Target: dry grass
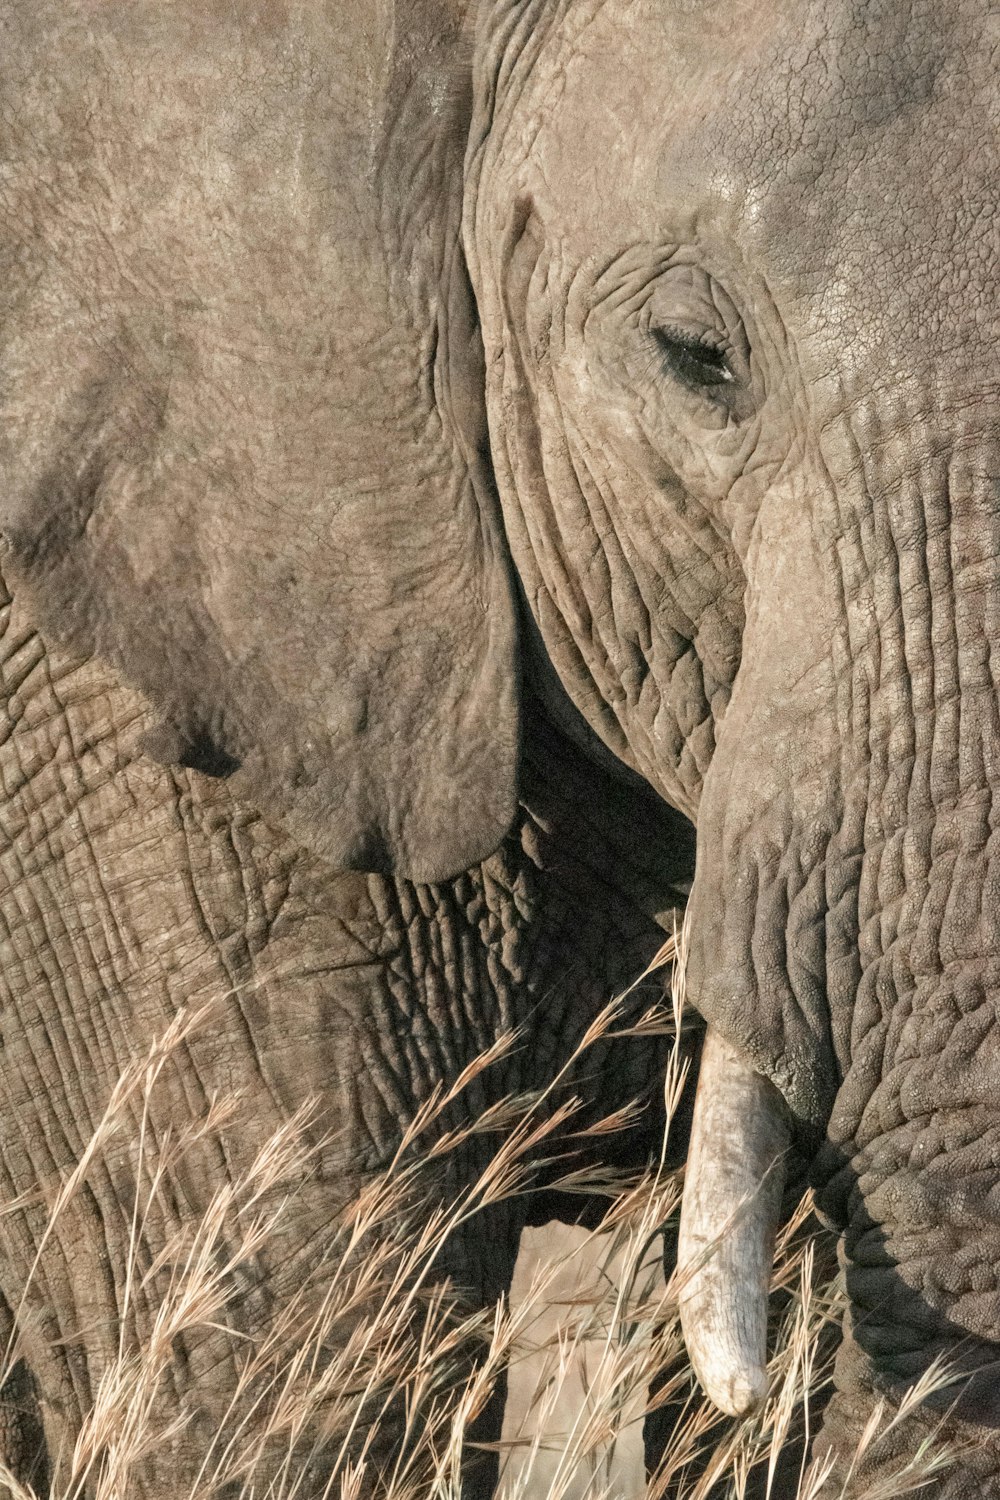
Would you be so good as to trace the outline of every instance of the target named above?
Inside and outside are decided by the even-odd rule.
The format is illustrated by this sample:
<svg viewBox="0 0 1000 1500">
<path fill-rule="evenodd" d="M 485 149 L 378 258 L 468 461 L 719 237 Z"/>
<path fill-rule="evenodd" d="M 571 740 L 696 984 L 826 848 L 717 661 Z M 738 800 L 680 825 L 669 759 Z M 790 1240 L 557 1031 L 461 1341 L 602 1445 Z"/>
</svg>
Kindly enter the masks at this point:
<svg viewBox="0 0 1000 1500">
<path fill-rule="evenodd" d="M 226 1500 L 314 1500 L 320 1495 L 350 1500 L 372 1492 L 391 1500 L 456 1500 L 469 1425 L 488 1400 L 502 1371 L 536 1351 L 539 1311 L 551 1302 L 558 1265 L 542 1265 L 520 1303 L 470 1315 L 439 1273 L 448 1237 L 489 1206 L 530 1188 L 536 1160 L 581 1107 L 565 1086 L 578 1055 L 626 1026 L 624 996 L 593 1024 L 575 1057 L 542 1094 L 507 1101 L 460 1128 L 445 1129 L 445 1117 L 473 1080 L 516 1042 L 505 1035 L 449 1088 L 428 1101 L 387 1171 L 343 1215 L 319 1270 L 295 1291 L 245 1354 L 237 1393 L 204 1445 L 190 1500 L 226 1493 Z M 722 1419 L 701 1399 L 686 1362 L 678 1326 L 678 1280 L 662 1281 L 660 1231 L 679 1208 L 679 1181 L 660 1161 L 639 1182 L 597 1184 L 580 1171 L 566 1170 L 563 1188 L 606 1191 L 608 1207 L 594 1243 L 615 1270 L 592 1295 L 566 1308 L 546 1377 L 532 1399 L 533 1430 L 503 1455 L 503 1500 L 614 1500 L 614 1447 L 637 1412 L 670 1405 L 676 1415 L 667 1452 L 645 1494 L 705 1500 L 717 1485 L 741 1497 L 752 1469 L 774 1478 L 780 1451 L 812 1425 L 811 1409 L 828 1378 L 824 1335 L 843 1310 L 843 1286 L 821 1273 L 806 1202 L 781 1236 L 775 1270 L 777 1312 L 770 1398 L 760 1415 L 739 1424 Z M 297 1191 L 313 1172 L 316 1150 L 313 1112 L 305 1108 L 267 1142 L 245 1173 L 218 1193 L 201 1220 L 175 1236 L 150 1266 L 140 1269 L 144 1225 L 169 1175 L 186 1156 L 233 1118 L 236 1105 L 219 1101 L 150 1154 L 146 1125 L 164 1066 L 208 1012 L 182 1014 L 154 1049 L 120 1080 L 87 1152 L 58 1195 L 52 1225 L 86 1182 L 107 1143 L 131 1129 L 137 1181 L 148 1185 L 133 1207 L 131 1263 L 123 1270 L 126 1308 L 140 1285 L 162 1287 L 155 1322 L 139 1348 L 129 1344 L 125 1331 L 49 1500 L 129 1500 L 145 1462 L 170 1451 L 186 1418 L 162 1416 L 177 1341 L 207 1328 L 227 1328 L 241 1269 L 257 1263 L 294 1211 Z M 503 1140 L 479 1179 L 427 1218 L 427 1175 L 483 1131 Z M 676 1039 L 665 1082 L 668 1119 L 673 1117 L 686 1077 L 679 1045 L 684 995 L 675 983 L 671 1004 L 650 1012 L 634 1030 L 667 1029 Z M 928 1448 L 867 1500 L 909 1494 L 940 1468 L 946 1456 Z M 551 1431 L 561 1389 L 585 1357 L 588 1392 L 552 1452 Z M 391 1421 L 403 1438 L 393 1472 L 376 1474 L 374 1448 L 380 1427 Z M 827 1467 L 802 1458 L 797 1500 L 814 1500 L 828 1475 Z M 854 1460 L 904 1415 L 877 1411 Z M 43 1500 L 1 1469 L 0 1489 L 17 1500 Z M 910 1406 L 947 1382 L 937 1369 L 913 1393 Z M 589 1132 L 621 1128 L 621 1116 Z"/>
</svg>

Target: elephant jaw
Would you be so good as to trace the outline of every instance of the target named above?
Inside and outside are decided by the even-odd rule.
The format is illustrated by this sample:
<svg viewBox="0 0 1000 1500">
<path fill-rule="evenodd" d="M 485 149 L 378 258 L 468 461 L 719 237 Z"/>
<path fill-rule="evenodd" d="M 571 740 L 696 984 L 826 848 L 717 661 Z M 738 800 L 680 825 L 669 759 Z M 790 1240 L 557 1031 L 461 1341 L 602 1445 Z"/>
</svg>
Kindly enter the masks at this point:
<svg viewBox="0 0 1000 1500">
<path fill-rule="evenodd" d="M 784 1177 L 783 1157 L 790 1141 L 782 1101 L 773 1084 L 752 1070 L 731 1044 L 710 1027 L 705 1040 L 693 1118 L 682 1205 L 678 1257 L 681 1324 L 692 1365 L 706 1393 L 723 1412 L 739 1418 L 760 1406 L 767 1392 L 766 1343 L 769 1286 Z"/>
</svg>

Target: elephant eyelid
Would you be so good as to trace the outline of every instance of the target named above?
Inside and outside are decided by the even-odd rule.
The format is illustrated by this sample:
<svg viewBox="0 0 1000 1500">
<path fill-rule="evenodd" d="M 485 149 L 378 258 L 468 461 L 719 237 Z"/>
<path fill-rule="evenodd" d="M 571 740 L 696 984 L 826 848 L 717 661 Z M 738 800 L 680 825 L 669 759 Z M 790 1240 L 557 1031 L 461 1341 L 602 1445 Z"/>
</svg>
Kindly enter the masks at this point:
<svg viewBox="0 0 1000 1500">
<path fill-rule="evenodd" d="M 667 328 L 656 327 L 651 330 L 659 348 L 666 372 L 690 388 L 702 391 L 734 382 L 735 378 L 724 349 L 689 334 Z"/>
</svg>

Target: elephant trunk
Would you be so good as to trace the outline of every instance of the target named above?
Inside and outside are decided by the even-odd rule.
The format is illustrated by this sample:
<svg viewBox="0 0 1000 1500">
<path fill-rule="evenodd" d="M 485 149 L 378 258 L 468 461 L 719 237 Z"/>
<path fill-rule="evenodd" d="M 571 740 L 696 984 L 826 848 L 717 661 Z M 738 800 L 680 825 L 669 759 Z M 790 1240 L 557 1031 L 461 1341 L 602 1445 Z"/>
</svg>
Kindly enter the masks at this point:
<svg viewBox="0 0 1000 1500">
<path fill-rule="evenodd" d="M 687 986 L 699 1009 L 753 1074 L 745 1098 L 780 1091 L 797 1144 L 809 1154 L 820 1208 L 841 1230 L 850 1309 L 823 1440 L 839 1450 L 842 1476 L 880 1398 L 896 1410 L 940 1356 L 956 1367 L 960 1382 L 897 1423 L 850 1481 L 856 1486 L 910 1460 L 945 1418 L 946 1441 L 974 1439 L 1000 1471 L 1000 1278 L 1000 1024 L 1000 490 L 1000 441 L 977 425 L 973 401 L 919 399 L 900 387 L 890 408 L 873 400 L 827 427 L 822 454 L 770 498 L 749 563 L 748 623 L 742 664 L 701 799 Z M 712 1212 L 713 1234 L 768 1164 L 744 1143 L 758 1138 L 748 1116 L 723 1128 L 714 1124 L 706 1084 L 705 1149 L 746 1158 L 725 1179 L 729 1206 Z M 699 1371 L 722 1406 L 725 1381 L 756 1385 L 760 1358 L 740 1346 L 738 1375 L 730 1365 L 722 1383 L 701 1351 Z M 748 1258 L 735 1252 L 727 1298 Z M 690 1201 L 703 1194 L 701 1167 L 687 1189 Z M 766 1244 L 762 1211 L 755 1254 Z"/>
<path fill-rule="evenodd" d="M 997 1269 L 1000 1259 L 1000 1041 L 997 1024 L 1000 954 L 985 932 L 972 937 L 969 904 L 994 931 L 1000 852 L 990 825 L 1000 798 L 984 794 L 977 812 L 936 822 L 924 909 L 941 928 L 934 947 L 922 952 L 914 934 L 899 934 L 866 970 L 859 990 L 857 1039 L 813 1173 L 820 1209 L 843 1228 L 841 1255 L 850 1306 L 819 1446 L 834 1453 L 834 1477 L 843 1480 L 878 1402 L 888 1402 L 883 1434 L 854 1466 L 853 1486 L 893 1486 L 899 1472 L 936 1448 L 948 1463 L 923 1493 L 938 1497 L 991 1493 L 1000 1464 L 1000 1304 Z"/>
</svg>

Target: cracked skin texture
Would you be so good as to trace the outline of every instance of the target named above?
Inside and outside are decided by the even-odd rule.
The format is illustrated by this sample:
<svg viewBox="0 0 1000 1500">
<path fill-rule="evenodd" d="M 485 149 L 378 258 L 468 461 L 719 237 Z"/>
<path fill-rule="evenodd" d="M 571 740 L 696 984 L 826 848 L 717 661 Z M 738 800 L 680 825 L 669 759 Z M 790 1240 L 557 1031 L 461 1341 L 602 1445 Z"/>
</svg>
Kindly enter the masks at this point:
<svg viewBox="0 0 1000 1500">
<path fill-rule="evenodd" d="M 3 691 L 0 929 L 3 935 L 0 1199 L 28 1194 L 29 1204 L 3 1220 L 0 1292 L 18 1306 L 57 1182 L 78 1161 L 119 1072 L 162 1033 L 180 1007 L 211 996 L 219 1001 L 208 1026 L 193 1033 L 154 1095 L 147 1127 L 151 1162 L 164 1131 L 204 1112 L 214 1092 L 249 1099 L 253 1107 L 169 1178 L 143 1228 L 140 1261 L 147 1264 L 182 1222 L 195 1222 L 213 1193 L 244 1171 L 263 1140 L 312 1095 L 321 1101 L 317 1133 L 335 1132 L 278 1243 L 251 1273 L 235 1315 L 260 1331 L 315 1262 L 339 1205 L 391 1155 L 414 1111 L 436 1083 L 450 1081 L 506 1027 L 526 1026 L 525 1045 L 476 1084 L 467 1105 L 479 1112 L 495 1097 L 545 1084 L 607 998 L 641 971 L 664 938 L 650 898 L 682 901 L 683 836 L 650 841 L 648 862 L 622 858 L 637 819 L 654 828 L 659 812 L 620 787 L 595 785 L 593 769 L 539 720 L 526 754 L 522 807 L 498 853 L 454 881 L 427 888 L 382 877 L 335 873 L 234 798 L 227 782 L 151 763 L 141 750 L 150 710 L 106 669 L 47 648 L 14 598 L 0 614 L 0 681 Z M 117 1308 L 137 1186 L 128 1150 L 109 1145 L 44 1247 L 25 1310 L 23 1351 L 35 1385 L 49 1455 L 67 1452 L 119 1339 Z M 195 1401 L 200 1417 L 164 1460 L 152 1458 L 136 1477 L 136 1496 L 184 1493 L 200 1459 L 199 1443 L 232 1394 L 238 1351 L 226 1337 L 207 1332 L 179 1342 L 164 1398 L 164 1417 Z M 589 1118 L 643 1095 L 647 1119 L 611 1151 L 637 1165 L 656 1145 L 663 1040 L 632 1041 L 597 1048 L 576 1086 L 586 1091 Z M 492 1298 L 509 1284 L 521 1222 L 529 1212 L 542 1221 L 560 1208 L 543 1197 L 482 1216 L 443 1264 L 475 1300 Z M 155 1293 L 135 1288 L 129 1333 L 142 1339 L 156 1310 Z M 478 1160 L 468 1152 L 455 1169 L 471 1174 Z"/>
<path fill-rule="evenodd" d="M 470 86 L 463 5 L 363 3 L 338 27 L 326 5 L 181 0 L 167 9 L 50 0 L 0 16 L 0 465 L 14 730 L 4 745 L 9 1013 L 0 1084 L 12 1091 L 1 1156 L 13 1191 L 54 1178 L 77 1158 L 103 1080 L 195 990 L 235 992 L 225 1027 L 192 1046 L 181 1089 L 199 1101 L 220 1081 L 259 1097 L 262 1130 L 316 1087 L 356 1134 L 310 1189 L 306 1231 L 262 1285 L 300 1268 L 355 1172 L 377 1165 L 432 1082 L 455 1071 L 511 1015 L 531 1017 L 538 1067 L 649 957 L 691 866 L 682 813 L 698 825 L 690 984 L 697 1003 L 780 1087 L 842 1245 L 853 1308 L 821 1441 L 849 1452 L 879 1392 L 891 1399 L 943 1349 L 970 1375 L 943 1433 L 976 1444 L 929 1492 L 997 1494 L 997 1213 L 996 847 L 1000 445 L 996 364 L 997 35 L 988 0 L 740 1 L 725 9 L 683 0 L 499 0 L 479 6 Z M 110 1153 L 101 1185 L 45 1253 L 41 1331 L 28 1351 L 51 1456 L 69 1436 L 113 1340 L 127 1183 Z M 483 1298 L 504 1285 L 517 1226 L 507 1222 L 452 1248 L 461 1277 Z M 13 1306 L 40 1236 L 37 1207 L 11 1219 L 0 1290 Z M 233 1357 L 206 1342 L 178 1356 L 177 1391 L 231 1387 Z M 855 1480 L 892 1472 L 940 1416 L 932 1407 L 895 1431 Z M 250 1141 L 236 1138 L 176 1191 L 180 1214 L 229 1173 Z M 649 1086 L 660 1062 L 643 1046 L 603 1070 L 611 1091 Z"/>
</svg>

